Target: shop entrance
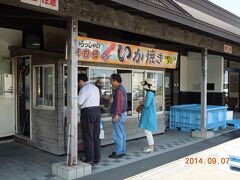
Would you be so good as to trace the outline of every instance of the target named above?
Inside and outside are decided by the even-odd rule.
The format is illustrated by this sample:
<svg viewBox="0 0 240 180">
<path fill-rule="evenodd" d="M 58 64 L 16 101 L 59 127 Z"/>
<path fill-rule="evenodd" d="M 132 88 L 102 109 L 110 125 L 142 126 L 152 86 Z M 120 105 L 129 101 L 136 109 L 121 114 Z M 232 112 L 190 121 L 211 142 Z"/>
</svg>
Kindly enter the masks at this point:
<svg viewBox="0 0 240 180">
<path fill-rule="evenodd" d="M 17 99 L 17 107 L 16 105 L 17 111 L 17 134 L 21 136 L 24 136 L 30 138 L 31 134 L 31 83 L 31 56 L 23 56 L 19 57 L 13 58 L 16 62 L 16 73 L 17 71 L 16 78 Z"/>
</svg>

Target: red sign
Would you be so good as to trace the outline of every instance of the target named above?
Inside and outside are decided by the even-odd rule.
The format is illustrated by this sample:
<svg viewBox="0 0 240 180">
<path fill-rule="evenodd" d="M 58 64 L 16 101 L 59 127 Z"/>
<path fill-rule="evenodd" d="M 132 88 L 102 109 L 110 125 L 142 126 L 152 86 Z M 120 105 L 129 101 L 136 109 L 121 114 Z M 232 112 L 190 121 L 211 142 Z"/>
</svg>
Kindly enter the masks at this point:
<svg viewBox="0 0 240 180">
<path fill-rule="evenodd" d="M 232 46 L 226 45 L 224 45 L 224 52 L 226 53 L 228 53 L 232 54 Z"/>
<path fill-rule="evenodd" d="M 49 9 L 58 10 L 59 3 L 58 0 L 41 0 L 41 5 L 40 6 L 44 7 Z"/>
</svg>

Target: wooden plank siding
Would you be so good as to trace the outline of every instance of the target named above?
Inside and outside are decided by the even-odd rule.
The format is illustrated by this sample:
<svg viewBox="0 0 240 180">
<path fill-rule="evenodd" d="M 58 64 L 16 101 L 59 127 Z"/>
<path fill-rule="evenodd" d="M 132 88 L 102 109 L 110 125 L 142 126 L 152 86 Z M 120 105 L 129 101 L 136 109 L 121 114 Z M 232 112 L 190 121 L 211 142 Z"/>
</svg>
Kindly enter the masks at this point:
<svg viewBox="0 0 240 180">
<path fill-rule="evenodd" d="M 65 141 L 64 134 L 63 111 L 63 88 L 62 76 L 63 72 L 61 63 L 59 63 L 59 59 L 63 59 L 64 55 L 60 53 L 51 53 L 43 51 L 36 50 L 32 50 L 21 48 L 10 48 L 11 56 L 12 57 L 26 55 L 31 55 L 32 66 L 37 65 L 55 64 L 55 110 L 49 110 L 32 107 L 32 115 L 31 119 L 32 125 L 32 137 L 31 144 L 36 147 L 40 149 L 44 150 L 57 155 L 65 154 Z M 32 77 L 33 75 L 33 67 L 32 69 Z M 33 80 L 31 83 L 33 84 Z M 32 90 L 33 92 L 33 87 Z"/>
</svg>

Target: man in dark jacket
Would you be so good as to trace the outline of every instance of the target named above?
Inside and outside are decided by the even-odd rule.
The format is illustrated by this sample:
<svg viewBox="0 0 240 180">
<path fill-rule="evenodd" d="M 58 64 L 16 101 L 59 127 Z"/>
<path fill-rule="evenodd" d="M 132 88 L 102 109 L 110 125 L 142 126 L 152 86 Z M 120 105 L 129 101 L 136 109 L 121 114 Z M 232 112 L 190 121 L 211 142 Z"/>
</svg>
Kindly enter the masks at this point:
<svg viewBox="0 0 240 180">
<path fill-rule="evenodd" d="M 125 121 L 127 117 L 127 94 L 125 89 L 122 85 L 122 79 L 120 75 L 118 74 L 112 74 L 111 77 L 111 81 L 113 88 L 114 86 L 113 95 L 113 101 L 111 107 L 111 112 L 113 120 L 112 119 L 113 131 L 113 137 L 115 145 L 115 149 L 113 153 L 108 157 L 111 158 L 121 158 L 125 155 L 126 151 L 126 138 L 125 125 Z"/>
</svg>

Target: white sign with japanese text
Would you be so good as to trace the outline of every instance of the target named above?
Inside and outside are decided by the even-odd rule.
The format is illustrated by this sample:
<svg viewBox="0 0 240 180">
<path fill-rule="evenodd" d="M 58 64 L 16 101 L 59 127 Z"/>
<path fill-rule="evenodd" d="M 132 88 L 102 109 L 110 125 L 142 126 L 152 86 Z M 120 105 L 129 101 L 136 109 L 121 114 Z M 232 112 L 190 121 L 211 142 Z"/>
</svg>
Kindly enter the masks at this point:
<svg viewBox="0 0 240 180">
<path fill-rule="evenodd" d="M 42 7 L 58 11 L 59 9 L 59 0 L 20 0 L 21 2 L 33 5 Z"/>
<path fill-rule="evenodd" d="M 40 6 L 40 1 L 42 0 L 20 0 L 21 2 L 33 5 L 38 6 Z"/>
</svg>

